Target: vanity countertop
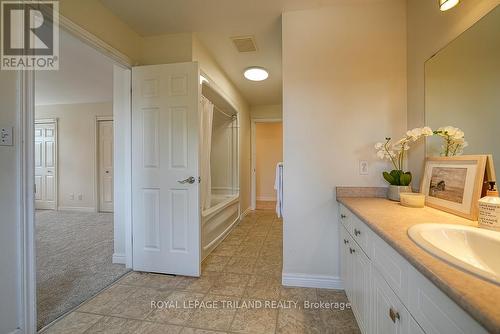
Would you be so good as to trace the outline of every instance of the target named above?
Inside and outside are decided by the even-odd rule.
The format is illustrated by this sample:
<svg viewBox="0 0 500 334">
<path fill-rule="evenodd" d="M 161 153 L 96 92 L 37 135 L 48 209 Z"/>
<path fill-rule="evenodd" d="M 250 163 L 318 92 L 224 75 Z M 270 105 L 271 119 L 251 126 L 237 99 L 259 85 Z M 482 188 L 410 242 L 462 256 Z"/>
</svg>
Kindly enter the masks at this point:
<svg viewBox="0 0 500 334">
<path fill-rule="evenodd" d="M 419 271 L 455 302 L 489 331 L 493 333 L 500 333 L 500 287 L 454 267 L 428 253 L 422 249 L 410 239 L 407 233 L 408 228 L 414 225 L 422 223 L 443 223 L 477 226 L 477 222 L 472 221 L 428 207 L 418 209 L 403 207 L 399 203 L 380 198 L 367 198 L 337 197 L 337 201 L 349 209 L 408 261 Z"/>
</svg>

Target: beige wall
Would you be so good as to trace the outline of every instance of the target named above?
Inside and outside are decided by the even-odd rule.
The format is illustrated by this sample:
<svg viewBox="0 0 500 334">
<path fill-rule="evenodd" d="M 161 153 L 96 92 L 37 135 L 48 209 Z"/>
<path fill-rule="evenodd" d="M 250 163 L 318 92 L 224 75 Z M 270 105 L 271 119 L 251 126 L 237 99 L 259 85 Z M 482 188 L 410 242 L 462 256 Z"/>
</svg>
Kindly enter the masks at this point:
<svg viewBox="0 0 500 334">
<path fill-rule="evenodd" d="M 192 43 L 193 33 L 179 33 L 177 34 L 167 34 L 147 37 L 143 37 L 140 62 L 141 65 L 162 64 L 168 63 L 189 62 L 192 60 Z"/>
<path fill-rule="evenodd" d="M 284 13 L 283 18 L 283 95 L 284 160 L 284 277 L 300 274 L 329 279 L 334 283 L 339 279 L 338 208 L 334 195 L 336 185 L 364 186 L 386 186 L 380 174 L 388 165 L 377 160 L 374 153 L 373 145 L 387 136 L 401 136 L 406 123 L 406 3 L 398 0 L 386 0 L 367 3 L 346 3 L 320 9 Z M 369 164 L 369 176 L 360 176 L 358 172 L 359 160 L 367 160 Z"/>
<path fill-rule="evenodd" d="M 254 119 L 282 119 L 282 106 L 283 105 L 280 104 L 276 105 L 264 105 L 252 106 L 251 109 L 251 118 Z"/>
<path fill-rule="evenodd" d="M 275 176 L 275 172 L 277 163 L 283 161 L 283 130 L 281 122 L 273 122 L 271 123 L 265 122 L 256 123 L 255 132 L 256 158 L 256 199 L 265 201 L 276 200 L 276 191 L 274 190 Z"/>
<path fill-rule="evenodd" d="M 96 157 L 95 132 L 96 116 L 108 116 L 113 114 L 112 103 L 96 103 L 53 105 L 36 106 L 35 115 L 37 119 L 46 118 L 58 118 L 58 148 L 59 168 L 58 172 L 59 186 L 59 205 L 60 209 L 69 208 L 95 209 L 97 204 L 94 192 L 94 185 L 96 181 Z M 75 196 L 73 200 L 69 197 L 72 192 Z M 79 193 L 83 196 L 81 201 L 78 197 Z"/>
<path fill-rule="evenodd" d="M 89 32 L 97 36 L 102 40 L 129 57 L 135 62 L 139 61 L 141 57 L 142 37 L 133 30 L 108 9 L 98 0 L 60 0 L 59 5 L 61 14 Z"/>
<path fill-rule="evenodd" d="M 424 115 L 425 92 L 424 79 L 424 63 L 433 55 L 500 3 L 500 0 L 473 0 L 461 1 L 459 5 L 451 10 L 444 12 L 438 11 L 435 0 L 407 0 L 407 28 L 408 32 L 407 36 L 408 54 L 407 64 L 408 78 L 408 112 L 407 116 L 408 122 L 408 128 L 423 126 L 425 122 Z M 425 156 L 424 143 L 420 144 L 410 151 L 409 166 L 414 176 L 413 186 L 418 188 L 423 169 L 423 164 Z"/>
</svg>

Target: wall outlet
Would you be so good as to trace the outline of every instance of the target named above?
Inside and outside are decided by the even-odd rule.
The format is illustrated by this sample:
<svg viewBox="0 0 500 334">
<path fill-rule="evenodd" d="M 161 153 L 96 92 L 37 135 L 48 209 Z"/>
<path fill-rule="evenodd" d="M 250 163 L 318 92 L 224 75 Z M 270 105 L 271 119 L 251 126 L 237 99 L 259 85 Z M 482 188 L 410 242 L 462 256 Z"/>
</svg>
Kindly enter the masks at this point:
<svg viewBox="0 0 500 334">
<path fill-rule="evenodd" d="M 13 127 L 0 127 L 0 146 L 12 146 L 13 144 Z"/>
<path fill-rule="evenodd" d="M 79 201 L 83 200 L 83 195 L 81 194 L 78 195 L 78 200 L 81 200 Z"/>
<path fill-rule="evenodd" d="M 69 196 L 72 201 L 73 199 L 74 201 L 75 197 L 74 193 L 70 193 Z"/>
<path fill-rule="evenodd" d="M 369 173 L 369 166 L 368 161 L 364 160 L 360 160 L 362 161 L 359 161 L 359 174 L 362 175 L 368 175 Z"/>
</svg>

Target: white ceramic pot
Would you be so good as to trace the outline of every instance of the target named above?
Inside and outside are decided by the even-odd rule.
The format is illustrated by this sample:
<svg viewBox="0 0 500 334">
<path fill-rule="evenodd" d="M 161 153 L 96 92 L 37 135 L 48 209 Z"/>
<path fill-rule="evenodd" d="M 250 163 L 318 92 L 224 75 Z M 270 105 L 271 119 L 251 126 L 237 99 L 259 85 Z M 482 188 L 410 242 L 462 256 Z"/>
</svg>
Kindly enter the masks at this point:
<svg viewBox="0 0 500 334">
<path fill-rule="evenodd" d="M 412 190 L 411 186 L 399 186 L 389 185 L 388 192 L 388 199 L 394 201 L 400 201 L 400 193 L 411 192 L 412 192 Z"/>
</svg>

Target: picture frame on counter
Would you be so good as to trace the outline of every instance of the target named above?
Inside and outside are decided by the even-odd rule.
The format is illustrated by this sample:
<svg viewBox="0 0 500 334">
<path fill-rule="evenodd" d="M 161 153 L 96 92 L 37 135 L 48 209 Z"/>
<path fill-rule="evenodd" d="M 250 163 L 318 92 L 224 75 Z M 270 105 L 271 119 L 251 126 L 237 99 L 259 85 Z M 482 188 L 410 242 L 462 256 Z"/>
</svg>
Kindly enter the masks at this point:
<svg viewBox="0 0 500 334">
<path fill-rule="evenodd" d="M 472 220 L 477 220 L 479 211 L 478 202 L 483 192 L 483 185 L 485 180 L 487 163 L 490 163 L 487 155 L 463 155 L 465 156 L 443 157 L 427 157 L 425 164 L 425 168 L 421 183 L 421 191 L 425 196 L 426 205 L 447 212 Z"/>
</svg>

